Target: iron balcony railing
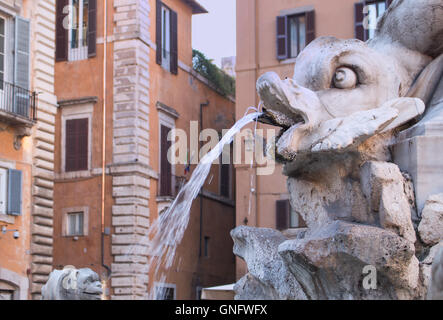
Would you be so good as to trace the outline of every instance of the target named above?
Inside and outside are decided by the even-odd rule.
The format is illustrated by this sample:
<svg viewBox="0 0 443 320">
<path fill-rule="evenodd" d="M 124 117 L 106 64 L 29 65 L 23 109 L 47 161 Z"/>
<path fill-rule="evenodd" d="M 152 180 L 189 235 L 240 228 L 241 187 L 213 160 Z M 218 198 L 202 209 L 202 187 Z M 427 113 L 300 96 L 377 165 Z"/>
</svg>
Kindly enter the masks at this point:
<svg viewBox="0 0 443 320">
<path fill-rule="evenodd" d="M 33 92 L 10 83 L 0 80 L 0 111 L 4 111 L 11 114 L 20 116 L 33 121 L 37 120 L 36 114 L 37 96 L 36 92 Z"/>
</svg>

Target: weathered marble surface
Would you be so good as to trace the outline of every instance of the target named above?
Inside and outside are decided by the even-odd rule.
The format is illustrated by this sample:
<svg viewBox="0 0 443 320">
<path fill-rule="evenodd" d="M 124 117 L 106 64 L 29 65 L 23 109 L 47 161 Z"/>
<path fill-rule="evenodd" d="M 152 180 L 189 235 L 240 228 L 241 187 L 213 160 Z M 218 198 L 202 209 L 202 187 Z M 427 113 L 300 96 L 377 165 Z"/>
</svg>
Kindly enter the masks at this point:
<svg viewBox="0 0 443 320">
<path fill-rule="evenodd" d="M 293 240 L 274 230 L 239 227 L 232 232 L 236 254 L 247 262 L 249 273 L 236 285 L 237 299 L 265 298 L 270 299 L 419 299 L 439 297 L 443 283 L 443 262 L 437 247 L 442 238 L 440 202 L 443 189 L 443 179 L 434 179 L 424 172 L 443 172 L 438 156 L 432 154 L 431 139 L 417 145 L 426 147 L 426 169 L 421 171 L 418 165 L 421 151 L 408 152 L 408 140 L 419 132 L 424 133 L 423 125 L 443 144 L 442 92 L 438 87 L 443 71 L 443 0 L 395 0 L 380 21 L 375 38 L 365 43 L 358 40 L 342 40 L 331 37 L 320 37 L 308 45 L 296 60 L 293 79 L 282 80 L 274 73 L 266 73 L 257 80 L 257 90 L 264 106 L 265 115 L 261 121 L 283 127 L 275 146 L 278 160 L 285 163 L 284 172 L 288 177 L 288 188 L 292 208 L 304 219 L 308 228 Z M 377 280 L 375 289 L 363 287 L 367 266 L 375 268 Z M 415 21 L 406 24 L 401 21 Z"/>
<path fill-rule="evenodd" d="M 102 287 L 99 276 L 95 272 L 88 268 L 76 269 L 73 267 L 66 267 L 62 270 L 54 270 L 50 273 L 48 281 L 42 288 L 42 300 L 100 300 L 102 293 Z"/>
</svg>

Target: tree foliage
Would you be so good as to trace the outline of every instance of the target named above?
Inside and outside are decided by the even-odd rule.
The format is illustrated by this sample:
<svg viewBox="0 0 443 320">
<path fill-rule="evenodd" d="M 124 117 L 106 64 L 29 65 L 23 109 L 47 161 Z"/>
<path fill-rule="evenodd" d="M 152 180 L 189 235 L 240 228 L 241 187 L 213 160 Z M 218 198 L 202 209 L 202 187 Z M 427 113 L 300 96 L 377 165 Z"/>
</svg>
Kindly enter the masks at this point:
<svg viewBox="0 0 443 320">
<path fill-rule="evenodd" d="M 195 70 L 208 80 L 219 92 L 225 96 L 235 96 L 235 79 L 227 74 L 210 61 L 204 54 L 197 50 L 193 48 L 193 69 Z"/>
</svg>

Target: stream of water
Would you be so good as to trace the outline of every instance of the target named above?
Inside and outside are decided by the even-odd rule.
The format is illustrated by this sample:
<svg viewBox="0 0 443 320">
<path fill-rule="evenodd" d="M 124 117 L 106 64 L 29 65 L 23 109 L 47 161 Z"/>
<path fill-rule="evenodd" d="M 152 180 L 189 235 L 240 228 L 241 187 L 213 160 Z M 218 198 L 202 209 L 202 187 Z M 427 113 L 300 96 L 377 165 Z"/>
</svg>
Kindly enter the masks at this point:
<svg viewBox="0 0 443 320">
<path fill-rule="evenodd" d="M 225 145 L 229 144 L 233 141 L 234 137 L 244 126 L 258 118 L 263 113 L 259 112 L 255 112 L 246 115 L 235 123 L 233 127 L 224 135 L 219 143 L 209 152 L 203 157 L 193 172 L 189 180 L 181 189 L 170 207 L 164 212 L 159 217 L 150 227 L 147 234 L 144 238 L 145 242 L 149 242 L 149 246 L 141 245 L 133 245 L 127 254 L 128 259 L 132 255 L 137 255 L 143 251 L 148 253 L 149 259 L 143 273 L 150 271 L 155 281 L 163 283 L 166 278 L 165 274 L 159 274 L 162 268 L 168 270 L 173 265 L 177 248 L 182 239 L 189 222 L 191 205 L 193 201 L 198 195 L 209 173 L 212 164 L 221 154 Z M 151 299 L 159 298 L 158 294 L 151 290 L 149 297 Z"/>
</svg>

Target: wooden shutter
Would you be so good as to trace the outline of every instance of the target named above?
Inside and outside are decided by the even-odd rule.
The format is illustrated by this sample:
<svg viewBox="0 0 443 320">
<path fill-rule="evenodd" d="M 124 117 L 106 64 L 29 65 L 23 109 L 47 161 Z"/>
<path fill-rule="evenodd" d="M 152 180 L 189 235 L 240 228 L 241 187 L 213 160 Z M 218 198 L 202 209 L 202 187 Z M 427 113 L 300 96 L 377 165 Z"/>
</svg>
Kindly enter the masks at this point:
<svg viewBox="0 0 443 320">
<path fill-rule="evenodd" d="M 276 203 L 276 228 L 279 230 L 284 230 L 289 228 L 290 220 L 290 205 L 289 200 L 277 200 Z"/>
<path fill-rule="evenodd" d="M 363 9 L 366 3 L 360 2 L 356 3 L 355 2 L 354 8 L 355 38 L 356 38 L 360 40 L 365 41 L 367 40 L 366 31 L 364 28 L 363 24 L 364 18 Z"/>
<path fill-rule="evenodd" d="M 56 61 L 66 61 L 68 58 L 68 29 L 63 26 L 66 15 L 63 11 L 65 7 L 69 5 L 69 0 L 57 0 L 56 5 Z"/>
<path fill-rule="evenodd" d="M 29 81 L 30 75 L 30 21 L 19 16 L 15 16 L 15 55 L 14 60 L 15 64 L 14 69 L 14 84 L 24 89 L 29 90 L 30 85 Z"/>
<path fill-rule="evenodd" d="M 28 91 L 30 87 L 30 21 L 20 16 L 15 16 L 15 34 L 14 57 L 14 84 L 19 87 L 14 90 L 14 112 L 27 117 L 29 116 L 30 95 Z"/>
<path fill-rule="evenodd" d="M 228 164 L 220 164 L 220 195 L 224 197 L 229 198 L 230 196 L 230 165 Z"/>
<path fill-rule="evenodd" d="M 160 65 L 162 64 L 162 3 L 160 0 L 156 0 L 156 63 Z"/>
<path fill-rule="evenodd" d="M 22 211 L 22 171 L 18 170 L 10 169 L 8 171 L 8 209 L 7 213 L 11 215 L 21 215 Z"/>
<path fill-rule="evenodd" d="M 315 11 L 309 11 L 305 13 L 306 23 L 306 46 L 315 39 Z"/>
<path fill-rule="evenodd" d="M 172 196 L 172 167 L 167 157 L 168 151 L 171 146 L 171 141 L 168 141 L 168 134 L 171 129 L 167 126 L 161 125 L 160 140 L 160 149 L 161 153 L 160 158 L 160 196 Z"/>
<path fill-rule="evenodd" d="M 277 58 L 278 60 L 282 60 L 288 58 L 288 39 L 287 32 L 288 27 L 287 16 L 279 16 L 278 15 L 276 24 L 277 42 Z"/>
<path fill-rule="evenodd" d="M 87 118 L 85 119 L 74 119 L 66 121 L 66 142 L 65 146 L 66 150 L 65 155 L 65 172 L 73 171 L 86 170 L 88 169 L 88 120 Z"/>
<path fill-rule="evenodd" d="M 97 1 L 95 0 L 89 0 L 88 15 L 88 32 L 87 36 L 88 52 L 88 57 L 92 57 L 96 56 L 96 48 L 97 26 Z"/>
<path fill-rule="evenodd" d="M 170 10 L 170 51 L 171 49 L 170 58 L 170 72 L 174 74 L 178 74 L 178 19 L 176 11 Z"/>
<path fill-rule="evenodd" d="M 7 170 L 5 169 L 0 168 L 0 213 L 4 214 L 5 213 L 7 212 L 7 206 L 6 208 L 7 200 Z"/>
</svg>

